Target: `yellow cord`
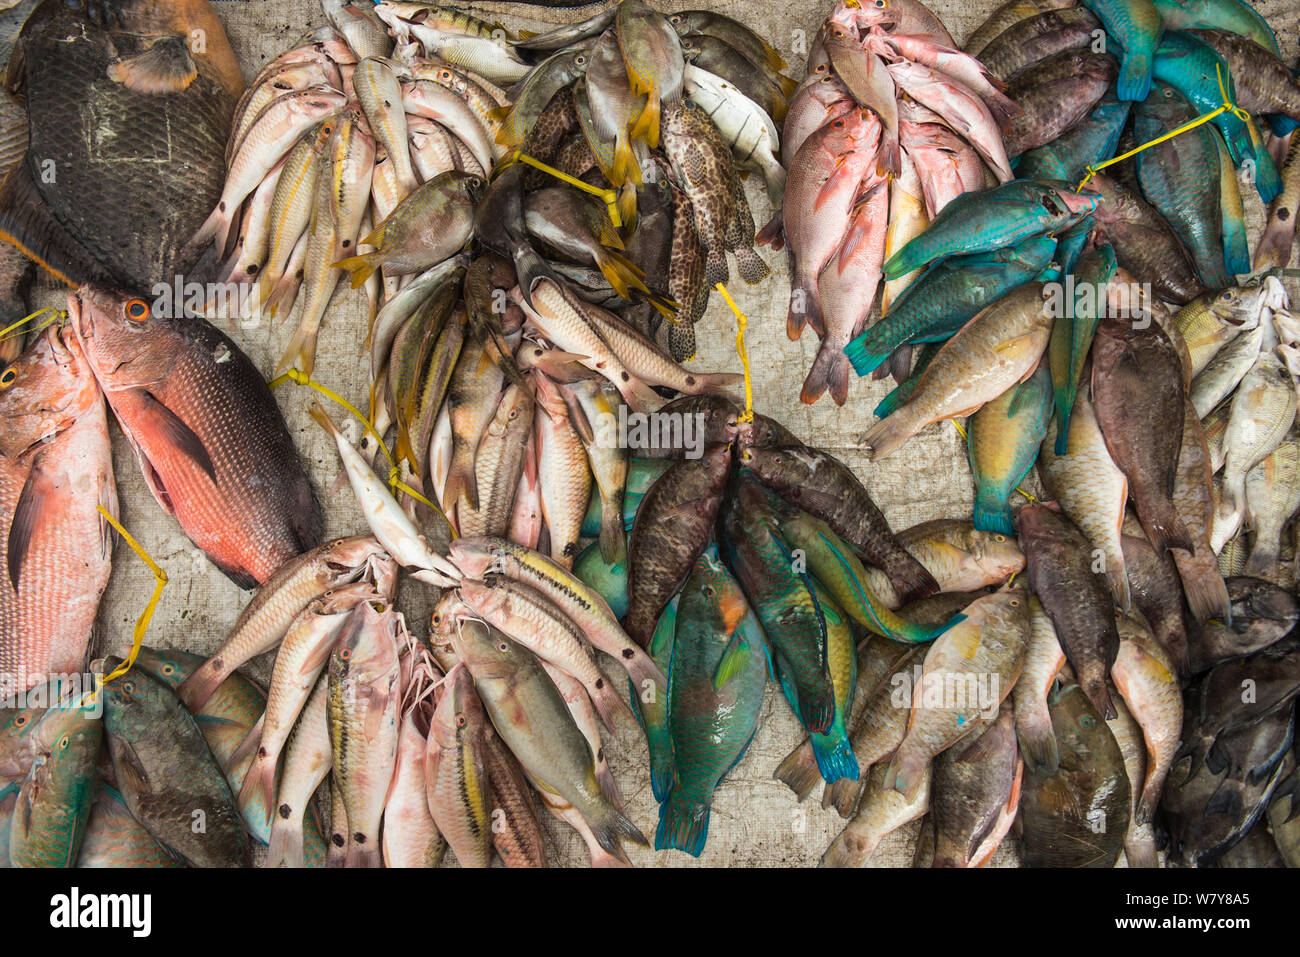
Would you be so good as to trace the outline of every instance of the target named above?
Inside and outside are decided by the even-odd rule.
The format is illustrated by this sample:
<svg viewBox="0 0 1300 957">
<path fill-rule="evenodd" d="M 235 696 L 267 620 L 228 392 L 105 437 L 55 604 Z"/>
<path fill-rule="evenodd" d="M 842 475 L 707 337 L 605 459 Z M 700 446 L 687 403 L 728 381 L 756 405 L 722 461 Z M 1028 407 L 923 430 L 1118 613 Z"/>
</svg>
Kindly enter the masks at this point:
<svg viewBox="0 0 1300 957">
<path fill-rule="evenodd" d="M 383 438 L 374 428 L 367 417 L 360 412 L 355 406 L 332 390 L 313 380 L 299 369 L 292 368 L 270 381 L 269 387 L 274 390 L 286 382 L 291 381 L 298 385 L 309 387 L 321 395 L 343 407 L 361 422 L 368 433 L 374 437 L 378 446 L 388 460 L 390 467 L 388 482 L 390 489 L 401 492 L 424 504 L 433 510 L 447 525 L 453 538 L 457 537 L 454 526 L 440 508 L 420 493 L 400 480 L 397 464 L 385 444 Z"/>
<path fill-rule="evenodd" d="M 598 197 L 606 204 L 614 228 L 621 228 L 623 224 L 617 209 L 618 194 L 615 190 L 594 186 L 552 167 L 529 155 L 517 151 L 513 156 L 500 165 L 498 169 L 503 169 L 517 161 L 524 163 L 563 181 L 583 191 Z"/>
<path fill-rule="evenodd" d="M 968 442 L 968 435 L 966 430 L 955 418 L 949 420 L 952 424 L 964 442 Z M 1020 494 L 1031 504 L 1037 504 L 1038 501 L 1035 496 L 1023 490 L 1021 487 L 1017 486 L 1014 490 Z"/>
<path fill-rule="evenodd" d="M 717 283 L 715 286 L 735 315 L 737 324 L 736 349 L 742 363 L 744 374 L 745 398 L 745 409 L 738 418 L 738 422 L 743 423 L 752 422 L 754 418 L 751 376 L 751 369 L 745 341 L 745 333 L 747 326 L 747 317 L 739 308 L 723 283 Z"/>
<path fill-rule="evenodd" d="M 111 673 L 100 680 L 100 686 L 127 673 L 134 664 L 141 649 L 143 640 L 164 588 L 168 582 L 168 576 L 164 571 L 138 542 L 107 509 L 100 504 L 97 508 L 102 517 L 111 525 L 155 575 L 155 585 L 153 593 L 143 612 L 138 619 L 134 628 L 132 648 L 126 660 Z"/>
<path fill-rule="evenodd" d="M 1213 120 L 1225 112 L 1230 112 L 1248 126 L 1254 140 L 1251 116 L 1235 104 L 1228 95 L 1220 66 L 1216 62 L 1216 76 L 1223 101 L 1223 105 L 1211 112 L 1203 115 L 1151 141 L 1101 163 L 1087 165 L 1086 174 L 1075 191 L 1081 191 L 1093 177 L 1097 173 L 1103 169 L 1129 158 L 1147 149 L 1157 145 Z"/>
<path fill-rule="evenodd" d="M 0 341 L 4 341 L 29 331 L 38 333 L 52 324 L 67 319 L 67 311 L 50 307 L 46 307 L 18 320 L 0 331 Z M 51 319 L 32 330 L 22 329 L 25 325 L 47 313 L 51 313 Z"/>
</svg>

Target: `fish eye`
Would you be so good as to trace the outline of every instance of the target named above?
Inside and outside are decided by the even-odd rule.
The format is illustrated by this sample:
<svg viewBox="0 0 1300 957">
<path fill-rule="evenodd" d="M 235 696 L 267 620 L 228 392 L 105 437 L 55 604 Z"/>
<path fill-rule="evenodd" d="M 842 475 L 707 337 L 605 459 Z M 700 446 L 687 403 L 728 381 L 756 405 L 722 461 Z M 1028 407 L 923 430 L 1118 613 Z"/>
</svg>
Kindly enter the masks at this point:
<svg viewBox="0 0 1300 957">
<path fill-rule="evenodd" d="M 509 650 L 508 643 L 503 640 L 497 643 L 497 649 L 501 652 L 505 653 Z"/>
<path fill-rule="evenodd" d="M 875 0 L 874 5 L 879 9 L 883 9 L 887 8 L 888 4 L 888 0 Z"/>
<path fill-rule="evenodd" d="M 994 542 L 998 543 L 1002 543 L 1006 541 L 1006 536 L 999 534 L 993 536 Z"/>
<path fill-rule="evenodd" d="M 575 63 L 580 66 L 586 65 L 587 61 L 587 56 L 584 54 L 579 54 L 575 59 Z"/>
<path fill-rule="evenodd" d="M 14 368 L 10 367 L 5 369 L 0 375 L 0 388 L 7 388 L 13 385 L 18 377 L 18 373 Z"/>
<path fill-rule="evenodd" d="M 350 660 L 353 651 L 349 648 L 342 648 L 339 653 L 341 659 L 345 661 Z"/>
<path fill-rule="evenodd" d="M 66 750 L 69 745 L 69 736 L 65 733 L 59 740 L 57 743 L 57 747 L 61 750 Z"/>
<path fill-rule="evenodd" d="M 29 716 L 25 714 L 16 716 L 13 722 L 14 726 L 18 728 L 24 727 L 29 722 Z"/>
<path fill-rule="evenodd" d="M 151 311 L 148 303 L 138 297 L 127 302 L 124 308 L 124 314 L 126 318 L 135 322 L 142 322 L 147 319 Z"/>
<path fill-rule="evenodd" d="M 341 538 L 334 541 L 333 546 L 335 548 L 343 546 L 346 540 Z"/>
<path fill-rule="evenodd" d="M 1233 297 L 1231 290 L 1227 290 L 1221 294 L 1221 299 L 1226 302 L 1232 301 Z"/>
<path fill-rule="evenodd" d="M 1021 602 L 1017 599 L 1012 599 L 1009 603 L 1011 607 L 1019 607 Z"/>
<path fill-rule="evenodd" d="M 170 664 L 164 664 L 160 670 L 164 676 L 170 677 L 176 670 L 174 666 Z"/>
<path fill-rule="evenodd" d="M 683 19 L 680 14 L 675 14 L 669 17 L 669 21 L 674 24 L 683 22 Z"/>
<path fill-rule="evenodd" d="M 702 592 L 706 597 L 711 598 L 715 596 L 715 590 L 713 586 L 709 585 L 705 585 L 702 590 Z"/>
<path fill-rule="evenodd" d="M 466 715 L 463 713 L 457 713 L 455 720 L 456 726 L 458 728 L 465 728 L 468 723 Z"/>
</svg>

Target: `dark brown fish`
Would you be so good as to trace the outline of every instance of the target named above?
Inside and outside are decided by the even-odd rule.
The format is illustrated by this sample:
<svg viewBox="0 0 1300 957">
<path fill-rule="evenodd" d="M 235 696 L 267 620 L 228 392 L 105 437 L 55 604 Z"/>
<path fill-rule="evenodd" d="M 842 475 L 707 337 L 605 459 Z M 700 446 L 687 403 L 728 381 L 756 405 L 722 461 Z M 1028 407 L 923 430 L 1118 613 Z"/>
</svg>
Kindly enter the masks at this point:
<svg viewBox="0 0 1300 957">
<path fill-rule="evenodd" d="M 1235 90 L 1237 104 L 1252 115 L 1267 114 L 1284 114 L 1300 120 L 1300 82 L 1281 59 L 1249 38 L 1227 30 L 1211 29 L 1194 29 L 1188 31 L 1216 50 L 1229 66 Z"/>
<path fill-rule="evenodd" d="M 1183 589 L 1177 568 L 1169 554 L 1159 555 L 1144 538 L 1122 535 L 1121 542 L 1132 600 L 1150 627 L 1152 634 L 1170 657 L 1180 676 L 1188 675 L 1189 657 L 1187 627 L 1183 612 Z"/>
<path fill-rule="evenodd" d="M 1007 697 L 1003 702 L 997 719 L 972 741 L 964 740 L 941 754 L 934 760 L 930 810 L 936 830 L 935 852 L 931 867 L 976 867 L 997 847 L 983 847 L 989 839 L 998 840 L 1010 826 L 1018 807 L 1024 766 L 1017 743 L 1011 699 Z"/>
<path fill-rule="evenodd" d="M 1086 537 L 1053 505 L 1034 504 L 1023 507 L 1017 518 L 1018 535 L 1026 556 L 1026 570 L 1032 587 L 1055 627 L 1059 641 L 1086 694 L 1105 719 L 1114 718 L 1115 712 L 1107 684 L 1107 677 L 1119 651 L 1119 636 L 1116 628 L 1114 604 L 1103 576 L 1093 571 L 1092 546 Z"/>
<path fill-rule="evenodd" d="M 849 468 L 825 451 L 800 445 L 776 447 L 748 446 L 741 460 L 755 472 L 763 483 L 806 511 L 822 519 L 867 561 L 882 569 L 905 602 L 937 593 L 939 587 L 933 576 L 896 541 L 883 515 L 865 488 Z"/>
<path fill-rule="evenodd" d="M 1119 265 L 1133 274 L 1149 279 L 1157 295 L 1181 305 L 1189 302 L 1204 292 L 1192 262 L 1181 242 L 1162 215 L 1135 191 L 1104 174 L 1097 174 L 1087 187 L 1102 196 L 1094 215 L 1114 249 Z"/>
<path fill-rule="evenodd" d="M 157 316 L 149 301 L 89 283 L 69 297 L 70 322 L 117 419 L 134 448 L 146 482 L 157 501 L 222 571 L 244 589 L 265 581 L 287 559 L 320 543 L 324 522 L 316 496 L 302 466 L 282 414 L 260 372 L 232 340 L 201 318 Z"/>
<path fill-rule="evenodd" d="M 1266 648 L 1286 636 L 1300 619 L 1300 603 L 1295 596 L 1279 586 L 1261 579 L 1242 576 L 1228 579 L 1226 583 L 1231 605 L 1231 624 L 1220 618 L 1208 620 L 1191 643 L 1191 671 L 1199 674 L 1222 662 Z"/>
<path fill-rule="evenodd" d="M 1060 755 L 1060 767 L 1052 774 L 1025 772 L 1019 815 L 1023 826 L 1020 849 L 1028 867 L 1112 868 L 1118 859 L 1129 823 L 1131 790 L 1121 751 L 1110 729 L 1077 684 L 1068 684 L 1049 695 L 1049 706 Z"/>
<path fill-rule="evenodd" d="M 676 413 L 684 417 L 690 417 L 694 436 L 702 435 L 702 443 L 707 446 L 729 443 L 737 437 L 739 408 L 725 396 L 703 394 L 682 396 L 663 406 L 659 411 L 663 413 Z M 688 450 L 684 442 L 673 441 L 670 434 L 657 435 L 662 444 L 639 447 L 633 446 L 628 449 L 633 457 L 656 458 L 684 458 Z"/>
<path fill-rule="evenodd" d="M 142 288 L 190 267 L 178 254 L 220 197 L 225 170 L 223 159 L 233 111 L 244 88 L 242 73 L 220 22 L 206 0 L 121 0 L 87 3 L 44 0 L 24 25 L 8 69 L 7 87 L 26 101 L 31 141 L 26 158 L 0 188 L 0 234 L 71 285 L 92 280 L 112 280 L 130 288 Z"/>
<path fill-rule="evenodd" d="M 630 534 L 628 553 L 628 611 L 623 620 L 624 630 L 644 648 L 650 641 L 663 610 L 685 581 L 695 561 L 711 539 L 731 460 L 730 445 L 717 445 L 706 449 L 701 457 L 677 462 L 649 488 L 639 508 Z"/>
<path fill-rule="evenodd" d="M 1029 149 L 1049 143 L 1071 128 L 1089 112 L 1102 97 L 1118 73 L 1118 63 L 1112 55 L 1083 49 L 1060 52 L 1020 74 L 1008 84 L 1006 94 L 1021 108 L 1021 112 L 1011 118 L 1003 137 L 1007 155 L 1012 158 Z"/>
<path fill-rule="evenodd" d="M 1154 321 L 1139 329 L 1140 322 L 1109 317 L 1098 326 L 1092 348 L 1092 387 L 1095 412 L 1108 450 L 1116 466 L 1125 473 L 1136 511 L 1151 544 L 1161 553 L 1172 547 L 1192 552 L 1192 539 L 1172 500 L 1183 431 L 1185 386 L 1181 359 L 1168 338 Z"/>
<path fill-rule="evenodd" d="M 1081 7 L 1072 7 L 1064 10 L 1050 10 L 1015 23 L 991 41 L 979 54 L 979 59 L 994 76 L 1005 82 L 1023 71 L 1035 66 L 1041 61 L 1062 51 L 1084 48 L 1091 44 L 1093 31 L 1100 28 L 1100 23 L 1091 13 Z"/>
</svg>

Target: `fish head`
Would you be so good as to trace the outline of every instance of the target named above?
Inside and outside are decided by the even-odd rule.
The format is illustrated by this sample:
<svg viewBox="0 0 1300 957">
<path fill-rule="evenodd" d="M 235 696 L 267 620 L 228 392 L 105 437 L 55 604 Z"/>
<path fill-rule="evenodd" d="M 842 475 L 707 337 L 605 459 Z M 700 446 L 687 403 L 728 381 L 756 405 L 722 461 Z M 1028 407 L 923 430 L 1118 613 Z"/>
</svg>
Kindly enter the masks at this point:
<svg viewBox="0 0 1300 957">
<path fill-rule="evenodd" d="M 0 371 L 0 413 L 6 425 L 0 434 L 0 455 L 13 458 L 70 426 L 101 399 L 100 391 L 83 351 L 70 331 L 51 326 L 43 331 L 18 358 Z"/>
<path fill-rule="evenodd" d="M 321 548 L 321 556 L 329 573 L 329 585 L 341 585 L 354 582 L 368 573 L 376 571 L 376 563 L 382 565 L 382 560 L 388 558 L 385 548 L 371 535 L 336 539 Z M 387 593 L 379 585 L 376 580 L 376 588 L 383 594 Z"/>
<path fill-rule="evenodd" d="M 364 601 L 357 604 L 350 613 L 331 656 L 330 667 L 331 679 L 349 680 L 362 685 L 371 684 L 381 676 L 398 668 L 398 651 L 396 641 L 396 617 L 392 607 L 374 602 Z"/>
<path fill-rule="evenodd" d="M 1255 328 L 1264 316 L 1266 310 L 1279 310 L 1285 307 L 1286 294 L 1276 277 L 1269 276 L 1260 278 L 1243 284 L 1225 289 L 1214 295 L 1209 305 L 1210 312 L 1222 322 L 1238 327 L 1243 331 Z"/>
<path fill-rule="evenodd" d="M 148 672 L 173 690 L 177 689 L 194 671 L 203 659 L 191 654 L 171 649 L 142 646 L 136 658 L 136 666 Z"/>
<path fill-rule="evenodd" d="M 510 638 L 481 619 L 473 617 L 467 617 L 461 621 L 453 634 L 452 642 L 462 661 L 476 680 L 511 680 L 522 668 L 528 652 Z"/>
<path fill-rule="evenodd" d="M 146 387 L 167 377 L 174 363 L 175 352 L 158 346 L 158 340 L 168 335 L 167 328 L 169 321 L 160 314 L 159 303 L 112 287 L 90 283 L 82 286 L 68 298 L 69 323 L 97 379 L 106 390 L 114 390 Z"/>
<path fill-rule="evenodd" d="M 718 555 L 716 546 L 710 545 L 697 559 L 685 587 L 696 592 L 714 617 L 717 634 L 725 636 L 732 635 L 749 614 L 750 608 L 738 584 Z"/>
<path fill-rule="evenodd" d="M 506 590 L 500 587 L 495 574 L 489 572 L 484 582 L 467 579 L 461 581 L 458 590 L 463 601 L 480 614 L 490 618 L 500 614 L 508 614 Z"/>
<path fill-rule="evenodd" d="M 972 529 L 969 535 L 967 550 L 976 564 L 986 576 L 988 580 L 1003 580 L 1022 571 L 1025 564 L 1025 557 L 1017 538 L 1000 533 Z"/>
<path fill-rule="evenodd" d="M 439 686 L 438 697 L 430 730 L 430 738 L 436 738 L 439 745 L 444 748 L 455 747 L 482 734 L 484 726 L 484 714 L 470 670 L 462 662 L 448 672 Z"/>
<path fill-rule="evenodd" d="M 499 540 L 495 543 L 490 539 L 482 537 L 461 537 L 452 541 L 448 548 L 450 560 L 459 568 L 466 579 L 481 581 L 489 571 L 500 568 L 506 554 L 503 550 Z"/>
</svg>

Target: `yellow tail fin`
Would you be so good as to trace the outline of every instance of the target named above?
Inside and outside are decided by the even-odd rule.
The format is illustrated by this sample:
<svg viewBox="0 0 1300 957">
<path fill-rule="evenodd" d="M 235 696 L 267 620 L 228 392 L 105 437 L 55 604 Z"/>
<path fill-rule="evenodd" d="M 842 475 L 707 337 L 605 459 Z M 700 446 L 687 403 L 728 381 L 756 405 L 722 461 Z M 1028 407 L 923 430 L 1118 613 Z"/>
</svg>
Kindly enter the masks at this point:
<svg viewBox="0 0 1300 957">
<path fill-rule="evenodd" d="M 332 264 L 332 268 L 343 269 L 351 274 L 351 288 L 356 289 L 364 285 L 378 267 L 378 263 L 374 261 L 379 254 L 371 252 L 340 260 Z"/>
</svg>

